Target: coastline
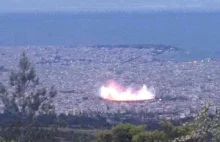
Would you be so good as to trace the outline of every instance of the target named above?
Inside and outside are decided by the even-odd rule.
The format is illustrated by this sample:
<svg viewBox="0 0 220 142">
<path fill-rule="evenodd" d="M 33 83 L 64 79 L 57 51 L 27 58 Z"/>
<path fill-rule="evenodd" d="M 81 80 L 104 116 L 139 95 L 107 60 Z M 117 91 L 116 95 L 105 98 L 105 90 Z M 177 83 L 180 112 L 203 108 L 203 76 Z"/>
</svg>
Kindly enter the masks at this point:
<svg viewBox="0 0 220 142">
<path fill-rule="evenodd" d="M 54 84 L 59 92 L 59 94 L 54 101 L 58 114 L 65 113 L 75 115 L 82 113 L 91 116 L 97 113 L 101 113 L 104 117 L 118 113 L 123 114 L 132 110 L 135 113 L 147 114 L 152 113 L 157 114 L 152 117 L 168 119 L 177 119 L 195 116 L 200 109 L 201 105 L 210 99 L 213 103 L 213 109 L 219 105 L 217 92 L 219 92 L 220 84 L 218 74 L 220 66 L 218 61 L 208 61 L 192 63 L 186 62 L 166 61 L 154 60 L 157 56 L 152 48 L 147 49 L 145 48 L 99 48 L 83 47 L 79 48 L 75 47 L 71 48 L 52 47 L 39 47 L 35 48 L 31 47 L 20 47 L 15 49 L 14 47 L 4 47 L 0 48 L 1 58 L 0 64 L 7 71 L 1 71 L 1 81 L 7 83 L 8 73 L 16 67 L 21 52 L 25 50 L 27 54 L 36 67 L 37 74 L 40 78 L 42 85 L 48 87 Z M 156 92 L 156 100 L 148 102 L 133 102 L 135 103 L 105 101 L 98 97 L 100 86 L 110 79 L 113 79 L 126 86 L 132 84 L 141 85 L 144 83 L 155 88 Z M 162 53 L 167 55 L 167 52 Z M 158 101 L 160 99 L 163 101 Z"/>
</svg>

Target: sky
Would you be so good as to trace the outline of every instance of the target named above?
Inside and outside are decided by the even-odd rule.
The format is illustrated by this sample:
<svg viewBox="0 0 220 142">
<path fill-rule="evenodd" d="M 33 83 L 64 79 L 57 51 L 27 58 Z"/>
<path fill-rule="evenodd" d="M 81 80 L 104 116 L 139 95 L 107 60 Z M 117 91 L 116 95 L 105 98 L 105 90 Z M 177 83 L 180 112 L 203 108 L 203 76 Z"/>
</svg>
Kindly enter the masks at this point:
<svg viewBox="0 0 220 142">
<path fill-rule="evenodd" d="M 220 11 L 220 0 L 0 0 L 0 12 L 6 12 L 29 11 L 150 11 L 155 10 L 153 11 L 170 10 L 193 11 Z"/>
</svg>

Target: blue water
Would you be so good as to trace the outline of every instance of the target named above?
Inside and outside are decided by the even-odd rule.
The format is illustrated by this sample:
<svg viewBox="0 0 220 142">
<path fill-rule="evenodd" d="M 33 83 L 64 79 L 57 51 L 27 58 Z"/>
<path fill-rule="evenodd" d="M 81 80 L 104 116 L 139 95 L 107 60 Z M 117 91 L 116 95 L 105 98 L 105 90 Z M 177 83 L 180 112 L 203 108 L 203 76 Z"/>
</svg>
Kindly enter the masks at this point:
<svg viewBox="0 0 220 142">
<path fill-rule="evenodd" d="M 163 12 L 152 13 L 80 13 L 76 14 L 72 13 L 20 13 L 0 14 L 0 46 L 29 45 L 83 45 L 106 44 L 159 44 L 172 45 L 186 50 L 190 53 L 186 58 L 199 58 L 199 59 L 211 57 L 216 58 L 220 58 L 220 13 L 199 13 Z"/>
</svg>

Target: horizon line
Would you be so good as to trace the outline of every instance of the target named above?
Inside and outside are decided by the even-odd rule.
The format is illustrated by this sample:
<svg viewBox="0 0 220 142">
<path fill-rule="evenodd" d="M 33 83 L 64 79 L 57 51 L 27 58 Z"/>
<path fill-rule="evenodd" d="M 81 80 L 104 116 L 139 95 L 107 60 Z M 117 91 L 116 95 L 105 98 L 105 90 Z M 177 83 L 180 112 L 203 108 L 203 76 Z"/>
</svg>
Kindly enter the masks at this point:
<svg viewBox="0 0 220 142">
<path fill-rule="evenodd" d="M 66 9 L 58 8 L 60 9 L 46 9 L 48 10 L 43 9 L 39 9 L 29 8 L 23 9 L 5 10 L 0 10 L 0 13 L 88 13 L 86 12 L 93 13 L 131 13 L 145 13 L 162 12 L 173 12 L 190 13 L 207 13 L 220 12 L 220 9 L 217 8 L 213 9 L 205 9 L 200 7 L 196 7 L 194 10 L 192 6 L 191 8 L 187 7 L 189 8 L 154 8 L 142 9 L 144 8 L 138 9 L 130 8 L 116 9 L 118 8 L 104 9 L 101 8 L 97 9 L 91 9 L 86 8 L 76 9 L 72 8 Z"/>
</svg>

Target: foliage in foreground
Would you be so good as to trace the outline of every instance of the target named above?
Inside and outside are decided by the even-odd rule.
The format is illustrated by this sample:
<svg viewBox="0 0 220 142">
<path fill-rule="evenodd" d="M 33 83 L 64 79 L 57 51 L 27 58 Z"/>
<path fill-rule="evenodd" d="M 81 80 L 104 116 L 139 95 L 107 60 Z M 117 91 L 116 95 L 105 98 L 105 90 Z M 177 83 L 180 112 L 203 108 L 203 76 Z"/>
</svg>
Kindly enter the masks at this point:
<svg viewBox="0 0 220 142">
<path fill-rule="evenodd" d="M 52 114 L 54 111 L 54 107 L 52 102 L 52 98 L 54 98 L 57 93 L 53 86 L 48 92 L 45 87 L 41 88 L 40 86 L 38 77 L 36 76 L 35 69 L 29 61 L 25 53 L 23 53 L 20 59 L 18 69 L 17 71 L 12 71 L 9 80 L 9 85 L 0 84 L 0 98 L 4 105 L 4 109 L 5 113 L 9 115 L 12 119 L 8 120 L 8 123 L 1 128 L 1 132 L 4 134 L 4 138 L 9 141 L 10 140 L 15 140 L 18 142 L 34 141 L 40 137 L 51 137 L 50 133 L 46 133 L 43 129 L 44 128 L 37 123 L 37 117 L 41 114 Z"/>
<path fill-rule="evenodd" d="M 163 129 L 164 130 L 158 131 L 159 130 L 151 131 L 146 130 L 146 127 L 141 125 L 139 126 L 137 126 L 129 124 L 119 124 L 111 129 L 111 130 L 101 132 L 98 136 L 98 142 L 143 142 L 158 142 L 162 141 L 163 142 L 167 142 L 171 139 L 175 139 L 174 138 L 183 136 L 189 134 L 191 131 L 190 127 L 186 125 L 184 126 L 176 126 L 178 127 L 173 126 L 170 122 L 161 122 L 161 127 L 162 125 Z"/>
<path fill-rule="evenodd" d="M 102 132 L 98 134 L 98 142 L 219 142 L 220 140 L 220 114 L 217 110 L 215 117 L 209 115 L 209 105 L 205 106 L 204 106 L 202 110 L 198 116 L 191 122 L 186 123 L 181 126 L 173 126 L 172 123 L 168 122 L 161 122 L 160 125 L 161 125 L 163 129 L 159 131 L 160 130 L 151 131 L 147 130 L 144 126 L 137 126 L 129 124 L 119 124 L 111 129 L 111 130 L 102 131 Z"/>
</svg>

